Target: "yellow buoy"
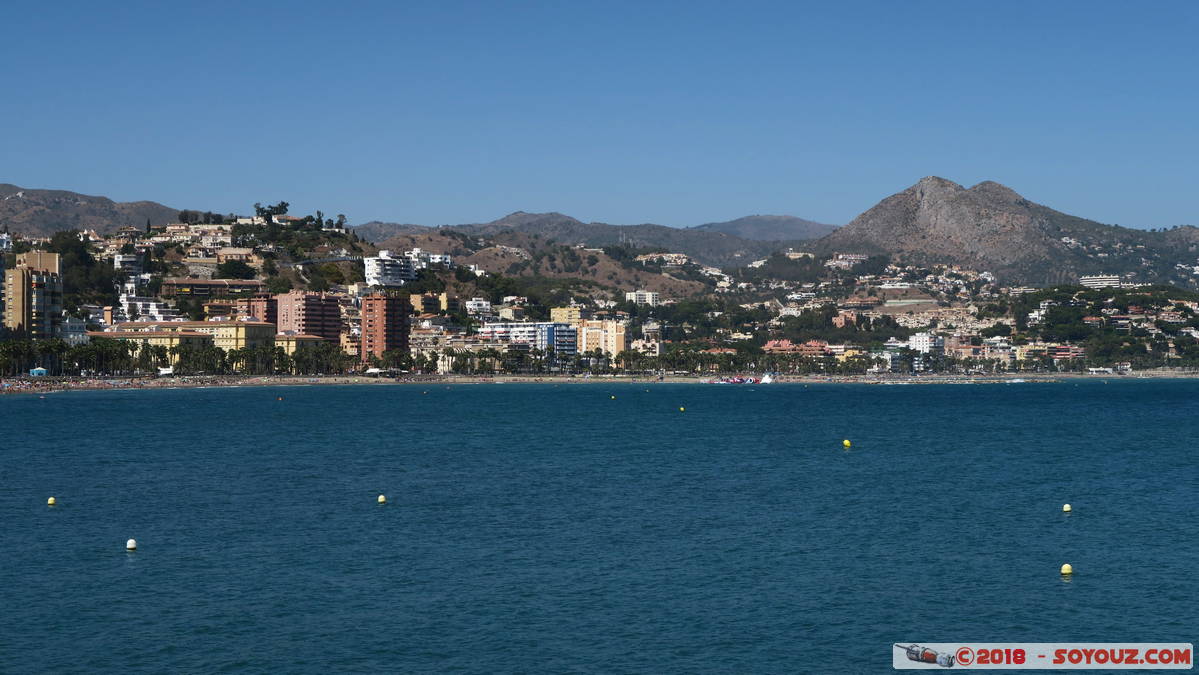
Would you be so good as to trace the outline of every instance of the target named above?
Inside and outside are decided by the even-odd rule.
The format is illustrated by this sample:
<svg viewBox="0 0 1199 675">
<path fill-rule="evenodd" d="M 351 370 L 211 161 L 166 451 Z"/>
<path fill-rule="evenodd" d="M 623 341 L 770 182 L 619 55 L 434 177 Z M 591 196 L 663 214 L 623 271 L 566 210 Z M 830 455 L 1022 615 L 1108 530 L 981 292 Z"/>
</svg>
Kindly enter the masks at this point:
<svg viewBox="0 0 1199 675">
<path fill-rule="evenodd" d="M 852 444 L 850 440 L 846 439 L 842 441 L 842 443 L 843 447 L 848 448 L 850 448 Z"/>
<path fill-rule="evenodd" d="M 135 539 L 129 539 L 126 544 L 126 549 L 129 551 L 133 551 L 137 549 L 137 543 Z"/>
<path fill-rule="evenodd" d="M 614 400 L 616 399 L 615 395 L 611 395 L 610 397 L 613 401 Z"/>
<path fill-rule="evenodd" d="M 56 498 L 52 496 L 48 498 L 47 503 L 50 507 L 56 505 Z"/>
<path fill-rule="evenodd" d="M 1072 575 L 1073 571 L 1072 565 L 1067 563 L 1062 565 L 1060 571 L 1061 575 Z"/>
<path fill-rule="evenodd" d="M 1072 511 L 1072 509 L 1071 505 L 1067 503 L 1062 506 L 1062 511 L 1068 513 Z"/>
<path fill-rule="evenodd" d="M 684 412 L 685 411 L 685 407 L 680 406 L 679 409 L 680 412 Z"/>
<path fill-rule="evenodd" d="M 385 504 L 387 500 L 386 499 L 385 495 L 380 494 L 377 499 L 378 504 Z"/>
</svg>

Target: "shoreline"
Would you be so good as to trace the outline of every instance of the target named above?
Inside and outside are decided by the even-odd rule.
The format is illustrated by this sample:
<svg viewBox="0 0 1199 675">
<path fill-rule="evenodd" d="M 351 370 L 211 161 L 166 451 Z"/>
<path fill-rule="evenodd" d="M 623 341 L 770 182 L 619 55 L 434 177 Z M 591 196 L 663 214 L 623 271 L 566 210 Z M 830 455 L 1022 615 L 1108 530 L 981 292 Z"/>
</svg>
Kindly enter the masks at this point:
<svg viewBox="0 0 1199 675">
<path fill-rule="evenodd" d="M 211 376 L 80 378 L 0 378 L 0 394 L 41 394 L 75 391 L 134 390 L 290 386 L 366 385 L 418 385 L 542 383 L 563 384 L 711 384 L 719 375 L 618 376 L 520 375 L 475 376 L 457 375 L 427 375 L 402 378 L 386 378 L 361 375 L 336 376 Z M 777 376 L 773 384 L 866 384 L 883 385 L 1047 383 L 1075 380 L 1199 379 L 1197 372 L 1141 371 L 1131 374 L 1044 373 L 1010 373 L 980 376 L 950 375 L 896 376 L 862 375 L 807 375 Z"/>
</svg>

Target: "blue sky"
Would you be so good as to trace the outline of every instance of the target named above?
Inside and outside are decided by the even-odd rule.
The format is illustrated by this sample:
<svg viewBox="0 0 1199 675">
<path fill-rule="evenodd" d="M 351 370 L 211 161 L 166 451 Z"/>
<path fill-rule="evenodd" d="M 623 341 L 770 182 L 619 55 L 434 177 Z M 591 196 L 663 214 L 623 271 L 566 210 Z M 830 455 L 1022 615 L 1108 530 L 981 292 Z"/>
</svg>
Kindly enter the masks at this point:
<svg viewBox="0 0 1199 675">
<path fill-rule="evenodd" d="M 431 224 L 487 221 L 517 210 L 556 210 L 590 221 L 691 225 L 757 213 L 783 213 L 839 224 L 928 174 L 969 185 L 991 178 L 1056 209 L 1107 222 L 1147 228 L 1199 222 L 1194 196 L 1199 168 L 1199 3 L 1007 2 L 710 3 L 706 2 L 440 2 L 320 3 L 216 2 L 31 3 L 4 11 L 0 34 L 5 81 L 0 102 L 0 182 L 68 189 L 125 200 L 151 199 L 177 207 L 247 212 L 254 202 L 288 200 L 294 213 L 345 213 L 354 224 L 374 219 Z"/>
</svg>

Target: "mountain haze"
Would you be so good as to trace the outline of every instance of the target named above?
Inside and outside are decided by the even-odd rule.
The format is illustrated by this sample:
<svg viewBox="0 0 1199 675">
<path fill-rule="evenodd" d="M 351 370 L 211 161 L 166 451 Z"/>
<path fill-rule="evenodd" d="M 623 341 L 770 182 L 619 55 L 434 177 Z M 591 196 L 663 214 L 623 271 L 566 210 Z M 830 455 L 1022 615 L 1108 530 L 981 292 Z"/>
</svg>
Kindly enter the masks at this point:
<svg viewBox="0 0 1199 675">
<path fill-rule="evenodd" d="M 613 225 L 602 223 L 587 223 L 560 213 L 527 213 L 518 211 L 492 222 L 446 226 L 441 228 L 478 236 L 490 236 L 506 231 L 533 234 L 565 244 L 582 244 L 593 247 L 627 244 L 647 248 L 661 248 L 686 254 L 704 264 L 719 266 L 740 266 L 788 246 L 798 246 L 802 240 L 784 241 L 757 241 L 710 229 L 676 228 L 652 224 L 630 225 Z M 363 237 L 379 241 L 397 235 L 418 233 L 418 226 L 370 222 L 356 228 Z"/>
<path fill-rule="evenodd" d="M 759 241 L 788 241 L 814 239 L 824 236 L 836 230 L 837 226 L 824 224 L 792 216 L 782 215 L 752 215 L 725 222 L 709 223 L 693 227 L 694 230 L 722 232 L 745 239 Z"/>
</svg>

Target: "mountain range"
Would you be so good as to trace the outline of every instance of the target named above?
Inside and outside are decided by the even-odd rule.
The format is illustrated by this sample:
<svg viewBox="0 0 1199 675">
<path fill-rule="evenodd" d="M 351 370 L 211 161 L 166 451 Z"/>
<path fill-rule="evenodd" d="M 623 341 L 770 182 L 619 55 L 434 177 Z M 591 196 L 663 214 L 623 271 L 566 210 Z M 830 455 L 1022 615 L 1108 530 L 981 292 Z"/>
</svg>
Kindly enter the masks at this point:
<svg viewBox="0 0 1199 675">
<path fill-rule="evenodd" d="M 147 221 L 155 225 L 176 222 L 179 210 L 152 201 L 116 202 L 101 196 L 93 196 L 62 190 L 28 189 L 9 184 L 0 184 L 0 226 L 7 226 L 11 231 L 34 236 L 48 236 L 56 231 L 74 229 L 94 229 L 101 232 L 109 232 L 125 226 L 145 227 Z"/>
<path fill-rule="evenodd" d="M 833 227 L 788 216 L 753 216 L 723 223 L 714 223 L 691 228 L 677 228 L 653 224 L 627 225 L 614 225 L 603 223 L 587 223 L 560 213 L 529 213 L 517 211 L 495 221 L 439 227 L 475 236 L 491 236 L 507 231 L 537 235 L 564 244 L 581 244 L 592 247 L 625 244 L 641 248 L 652 248 L 684 253 L 704 264 L 725 267 L 743 265 L 783 248 L 800 246 L 803 242 L 829 232 Z M 363 238 L 376 242 L 383 242 L 398 235 L 410 235 L 433 230 L 419 225 L 386 223 L 374 221 L 354 228 Z M 774 237 L 770 239 L 753 238 L 764 234 Z"/>
<path fill-rule="evenodd" d="M 1161 231 L 1148 231 L 1098 223 L 1031 202 L 1010 188 L 989 180 L 968 188 L 941 177 L 930 176 L 884 199 L 841 228 L 790 216 L 757 215 L 682 229 L 653 224 L 621 225 L 582 221 L 560 213 L 528 213 L 519 211 L 490 222 L 435 227 L 374 221 L 353 228 L 361 238 L 385 246 L 404 237 L 449 232 L 478 237 L 494 237 L 502 233 L 540 237 L 563 245 L 608 246 L 620 244 L 685 253 L 702 264 L 735 268 L 788 247 L 822 254 L 843 253 L 887 254 L 896 260 L 916 264 L 947 263 L 992 272 L 1006 281 L 1037 285 L 1073 282 L 1081 275 L 1102 273 L 1126 275 L 1139 281 L 1195 285 L 1199 263 L 1199 228 L 1183 226 Z M 106 198 L 59 190 L 37 190 L 0 183 L 0 225 L 23 234 L 43 236 L 62 229 L 91 228 L 105 233 L 126 225 L 162 224 L 177 219 L 177 210 L 152 201 L 118 203 Z"/>
</svg>

